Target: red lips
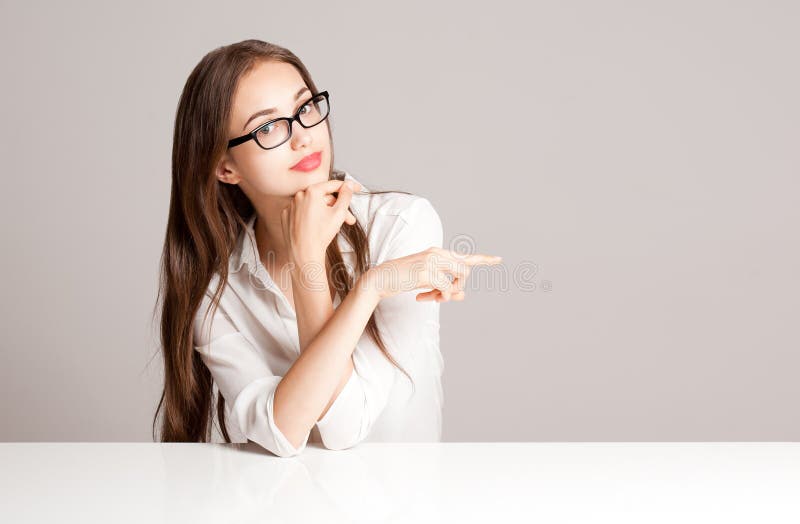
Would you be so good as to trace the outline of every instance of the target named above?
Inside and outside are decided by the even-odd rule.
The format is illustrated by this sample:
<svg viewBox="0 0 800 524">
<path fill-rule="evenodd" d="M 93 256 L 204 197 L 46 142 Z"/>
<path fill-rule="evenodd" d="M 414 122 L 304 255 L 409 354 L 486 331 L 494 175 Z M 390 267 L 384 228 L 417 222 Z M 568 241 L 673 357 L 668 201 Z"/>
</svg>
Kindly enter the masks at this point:
<svg viewBox="0 0 800 524">
<path fill-rule="evenodd" d="M 315 169 L 320 165 L 321 161 L 321 152 L 316 152 L 311 154 L 310 154 L 303 158 L 298 163 L 291 167 L 292 170 L 309 171 Z"/>
</svg>

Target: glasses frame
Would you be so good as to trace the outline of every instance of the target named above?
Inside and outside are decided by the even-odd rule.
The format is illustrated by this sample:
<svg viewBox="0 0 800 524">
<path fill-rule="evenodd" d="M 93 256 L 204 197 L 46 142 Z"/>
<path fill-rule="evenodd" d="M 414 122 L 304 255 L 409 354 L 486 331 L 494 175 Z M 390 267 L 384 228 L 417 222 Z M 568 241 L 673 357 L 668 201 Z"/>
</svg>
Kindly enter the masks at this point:
<svg viewBox="0 0 800 524">
<path fill-rule="evenodd" d="M 227 148 L 229 149 L 253 139 L 260 148 L 267 150 L 273 149 L 281 146 L 292 137 L 293 131 L 293 122 L 297 121 L 302 127 L 307 129 L 315 126 L 326 120 L 330 114 L 330 108 L 329 95 L 328 91 L 323 91 L 314 94 L 307 99 L 292 117 L 284 117 L 273 119 L 257 127 L 249 133 L 229 140 Z M 279 144 L 271 147 L 265 147 L 260 143 L 256 137 L 257 132 L 263 128 L 276 122 L 284 120 L 289 122 L 289 133 L 287 138 Z M 328 110 L 324 118 L 311 126 L 304 125 L 300 120 L 300 111 L 311 101 L 321 95 L 324 96 Z"/>
</svg>

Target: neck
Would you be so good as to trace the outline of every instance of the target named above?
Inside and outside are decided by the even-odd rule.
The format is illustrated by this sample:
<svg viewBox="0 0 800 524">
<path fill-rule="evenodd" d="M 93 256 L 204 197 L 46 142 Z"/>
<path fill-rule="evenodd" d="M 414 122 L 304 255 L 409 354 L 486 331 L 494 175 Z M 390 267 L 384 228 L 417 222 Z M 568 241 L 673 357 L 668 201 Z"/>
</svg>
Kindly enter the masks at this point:
<svg viewBox="0 0 800 524">
<path fill-rule="evenodd" d="M 279 265 L 287 262 L 289 258 L 288 247 L 284 239 L 281 221 L 281 211 L 288 203 L 284 203 L 269 206 L 261 210 L 256 209 L 257 215 L 254 226 L 254 232 L 258 249 L 258 255 L 262 261 L 266 260 L 270 257 L 272 262 Z"/>
</svg>

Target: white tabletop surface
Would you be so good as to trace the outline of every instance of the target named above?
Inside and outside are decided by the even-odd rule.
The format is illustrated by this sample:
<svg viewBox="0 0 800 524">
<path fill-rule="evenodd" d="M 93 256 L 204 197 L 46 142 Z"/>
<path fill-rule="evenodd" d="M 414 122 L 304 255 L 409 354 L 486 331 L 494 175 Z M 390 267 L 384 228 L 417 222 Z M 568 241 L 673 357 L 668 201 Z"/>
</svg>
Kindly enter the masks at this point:
<svg viewBox="0 0 800 524">
<path fill-rule="evenodd" d="M 345 451 L 330 451 L 310 443 L 304 453 L 294 458 L 279 458 L 252 444 L 74 443 L 0 443 L 0 516 L 3 522 L 158 523 L 222 523 L 435 522 L 512 522 L 714 523 L 800 523 L 800 443 L 497 443 L 365 443 Z"/>
</svg>

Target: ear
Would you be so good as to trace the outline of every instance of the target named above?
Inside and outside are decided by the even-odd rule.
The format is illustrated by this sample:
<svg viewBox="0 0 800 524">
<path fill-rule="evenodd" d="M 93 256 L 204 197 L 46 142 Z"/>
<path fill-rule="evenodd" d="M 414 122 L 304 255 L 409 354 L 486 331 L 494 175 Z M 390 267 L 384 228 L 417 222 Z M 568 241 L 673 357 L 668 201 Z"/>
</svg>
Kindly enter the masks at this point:
<svg viewBox="0 0 800 524">
<path fill-rule="evenodd" d="M 227 155 L 224 155 L 222 159 L 218 163 L 215 169 L 215 177 L 221 182 L 231 184 L 238 184 L 241 178 L 235 170 L 231 169 L 231 163 Z"/>
</svg>

